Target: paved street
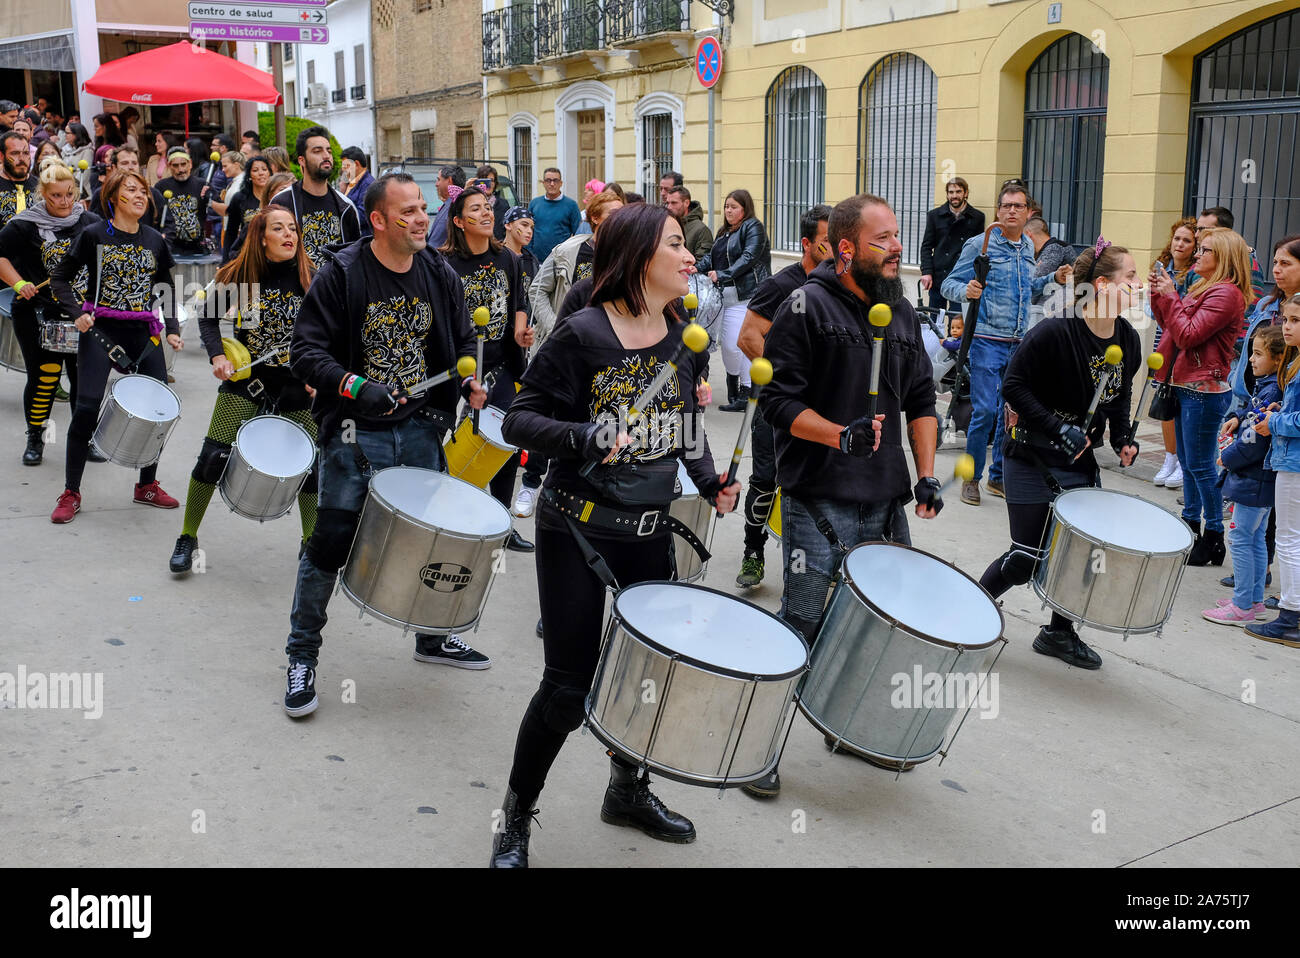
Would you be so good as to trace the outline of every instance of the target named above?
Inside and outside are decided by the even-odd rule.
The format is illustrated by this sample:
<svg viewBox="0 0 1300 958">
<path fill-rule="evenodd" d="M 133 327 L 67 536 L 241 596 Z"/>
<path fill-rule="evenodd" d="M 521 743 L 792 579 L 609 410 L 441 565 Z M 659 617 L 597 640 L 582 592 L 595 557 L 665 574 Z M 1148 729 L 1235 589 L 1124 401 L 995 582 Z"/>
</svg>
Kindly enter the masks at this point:
<svg viewBox="0 0 1300 958">
<path fill-rule="evenodd" d="M 0 481 L 4 487 L 2 587 L 8 619 L 0 671 L 103 673 L 102 718 L 70 710 L 0 708 L 0 791 L 11 865 L 428 865 L 485 866 L 494 814 L 503 797 L 517 725 L 542 668 L 533 557 L 510 553 L 478 634 L 466 638 L 494 660 L 484 673 L 412 662 L 412 640 L 335 596 L 319 672 L 320 711 L 305 721 L 290 721 L 282 711 L 285 639 L 299 532 L 297 515 L 261 526 L 233 515 L 216 496 L 200 535 L 207 571 L 177 582 L 166 569 L 182 515 L 132 504 L 132 472 L 111 464 L 87 466 L 81 514 L 65 527 L 47 518 L 61 489 L 67 405 L 56 405 L 58 440 L 39 469 L 22 467 L 21 376 L 0 370 Z M 530 853 L 535 866 L 1061 865 L 1294 866 L 1300 841 L 1300 770 L 1294 761 L 1300 720 L 1300 653 L 1200 619 L 1200 610 L 1227 595 L 1214 569 L 1189 569 L 1165 634 L 1130 638 L 1084 631 L 1106 662 L 1099 673 L 1074 670 L 1029 648 L 1046 614 L 1027 587 L 1007 595 L 997 717 L 970 716 L 946 762 L 932 761 L 900 777 L 826 750 L 819 733 L 797 716 L 782 766 L 784 792 L 773 802 L 659 781 L 660 797 L 695 821 L 700 837 L 692 846 L 665 845 L 597 818 L 609 765 L 593 737 L 575 732 L 550 775 Z M 938 520 L 912 523 L 916 544 L 976 576 L 1008 543 L 1004 502 L 986 494 L 979 509 L 959 503 L 955 488 Z M 162 486 L 182 501 L 216 388 L 192 329 L 176 369 L 185 411 L 160 464 Z M 1157 431 L 1146 427 L 1141 462 L 1130 474 L 1105 471 L 1105 484 L 1176 510 L 1174 493 L 1148 483 L 1161 458 Z M 741 551 L 741 520 L 731 516 L 718 524 L 707 584 L 732 594 Z M 769 544 L 768 581 L 749 598 L 772 611 L 779 601 L 779 552 Z M 728 448 L 741 417 L 713 411 L 706 418 L 714 450 Z"/>
</svg>

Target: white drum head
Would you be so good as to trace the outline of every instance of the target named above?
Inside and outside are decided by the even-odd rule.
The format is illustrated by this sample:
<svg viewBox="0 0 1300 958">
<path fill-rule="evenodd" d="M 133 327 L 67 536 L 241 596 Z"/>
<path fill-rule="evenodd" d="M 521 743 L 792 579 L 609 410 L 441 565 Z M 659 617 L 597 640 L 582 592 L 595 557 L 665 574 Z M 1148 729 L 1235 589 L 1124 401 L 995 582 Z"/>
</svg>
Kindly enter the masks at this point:
<svg viewBox="0 0 1300 958">
<path fill-rule="evenodd" d="M 807 663 L 807 651 L 802 641 L 793 630 L 754 605 L 711 590 L 679 583 L 651 582 L 631 586 L 619 592 L 615 600 L 616 613 L 631 628 L 656 643 L 701 663 L 750 675 L 785 675 L 800 669 Z"/>
<path fill-rule="evenodd" d="M 1191 531 L 1180 519 L 1154 504 L 1133 496 L 1103 489 L 1086 488 L 1067 491 L 1055 499 L 1054 510 L 1061 520 L 1088 536 L 1115 547 L 1143 553 L 1176 553 L 1189 548 L 1193 543 Z"/>
<path fill-rule="evenodd" d="M 11 287 L 6 287 L 0 290 L 0 314 L 7 316 L 11 316 L 13 303 L 16 295 Z"/>
<path fill-rule="evenodd" d="M 295 478 L 310 469 L 316 451 L 308 433 L 290 420 L 277 416 L 259 416 L 246 421 L 238 430 L 236 444 L 241 457 L 258 471 L 268 476 L 280 478 Z"/>
<path fill-rule="evenodd" d="M 682 490 L 679 498 L 698 497 L 699 495 L 698 489 L 690 478 L 686 468 L 685 462 L 679 460 L 678 466 L 677 477 Z"/>
<path fill-rule="evenodd" d="M 469 536 L 488 537 L 507 534 L 512 526 L 508 511 L 487 493 L 465 482 L 436 471 L 422 468 L 399 466 L 382 470 L 373 477 L 371 485 L 375 493 L 407 517 L 434 528 Z"/>
<path fill-rule="evenodd" d="M 166 385 L 151 377 L 139 374 L 130 374 L 122 377 L 114 382 L 111 388 L 113 398 L 134 417 L 159 423 L 167 423 L 179 417 L 180 411 L 179 399 Z"/>
<path fill-rule="evenodd" d="M 482 436 L 498 446 L 511 449 L 516 448 L 504 440 L 503 431 L 504 413 L 495 407 L 486 406 L 481 410 L 479 420 L 479 430 Z"/>
<path fill-rule="evenodd" d="M 853 548 L 844 559 L 844 567 L 855 588 L 879 610 L 914 631 L 949 644 L 983 647 L 997 640 L 1002 632 L 1002 620 L 995 604 L 978 584 L 955 568 L 919 550 L 883 543 L 866 543 Z"/>
</svg>

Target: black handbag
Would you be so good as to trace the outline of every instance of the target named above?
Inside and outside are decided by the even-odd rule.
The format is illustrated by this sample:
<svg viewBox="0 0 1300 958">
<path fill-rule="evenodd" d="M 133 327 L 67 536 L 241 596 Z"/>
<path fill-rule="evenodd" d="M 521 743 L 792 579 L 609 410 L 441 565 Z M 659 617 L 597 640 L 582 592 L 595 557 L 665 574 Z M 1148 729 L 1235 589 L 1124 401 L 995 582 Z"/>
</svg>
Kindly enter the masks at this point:
<svg viewBox="0 0 1300 958">
<path fill-rule="evenodd" d="M 1177 405 L 1173 387 L 1170 382 L 1179 351 L 1176 344 L 1164 380 L 1155 384 L 1151 401 L 1148 410 L 1149 418 L 1156 421 L 1173 421 L 1177 416 Z"/>
<path fill-rule="evenodd" d="M 639 507 L 654 506 L 665 508 L 681 493 L 677 483 L 678 459 L 666 457 L 645 462 L 632 462 L 609 466 L 597 466 L 587 478 L 607 498 L 624 505 Z"/>
</svg>

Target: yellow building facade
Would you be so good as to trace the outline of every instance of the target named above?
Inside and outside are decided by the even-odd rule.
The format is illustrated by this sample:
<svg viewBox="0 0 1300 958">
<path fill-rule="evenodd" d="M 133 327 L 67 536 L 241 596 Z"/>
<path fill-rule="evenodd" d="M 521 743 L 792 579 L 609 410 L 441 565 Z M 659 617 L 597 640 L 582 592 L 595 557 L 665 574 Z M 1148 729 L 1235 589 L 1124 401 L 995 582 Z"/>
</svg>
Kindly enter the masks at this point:
<svg viewBox="0 0 1300 958">
<path fill-rule="evenodd" d="M 1056 234 L 1074 243 L 1090 242 L 1098 230 L 1145 262 L 1164 246 L 1173 219 L 1202 206 L 1223 205 L 1235 211 L 1239 228 L 1266 261 L 1273 241 L 1300 228 L 1300 177 L 1292 173 L 1300 112 L 1300 18 L 1293 0 L 1202 0 L 736 0 L 733 15 L 718 16 L 702 2 L 517 0 L 507 9 L 484 14 L 489 136 L 494 156 L 512 157 L 522 129 L 530 131 L 534 180 L 545 165 L 561 167 L 568 193 L 577 196 L 591 149 L 602 149 L 602 171 L 626 187 L 636 182 L 646 149 L 643 118 L 658 108 L 673 109 L 675 164 L 700 200 L 707 168 L 707 95 L 694 76 L 692 55 L 701 35 L 719 33 L 726 53 L 716 104 L 717 206 L 727 190 L 744 187 L 752 193 L 777 251 L 797 249 L 797 211 L 815 201 L 836 201 L 861 190 L 881 191 L 899 210 L 911 263 L 928 208 L 942 203 L 944 184 L 954 174 L 970 182 L 972 203 L 989 212 L 1003 179 L 1025 177 Z M 666 6 L 683 12 L 679 29 L 628 39 L 607 25 L 611 13 L 653 20 Z M 531 46 L 503 21 L 532 21 Z M 577 33 L 558 19 L 575 11 L 586 17 Z"/>
</svg>

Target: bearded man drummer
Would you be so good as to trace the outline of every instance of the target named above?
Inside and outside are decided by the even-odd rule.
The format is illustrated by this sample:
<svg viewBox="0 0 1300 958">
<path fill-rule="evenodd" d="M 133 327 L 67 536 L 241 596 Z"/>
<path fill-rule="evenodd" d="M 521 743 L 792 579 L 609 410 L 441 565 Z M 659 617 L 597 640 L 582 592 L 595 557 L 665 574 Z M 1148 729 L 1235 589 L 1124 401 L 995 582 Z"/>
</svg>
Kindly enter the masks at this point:
<svg viewBox="0 0 1300 958">
<path fill-rule="evenodd" d="M 933 519 L 943 507 L 939 483 L 933 476 L 938 424 L 931 361 L 921 345 L 918 320 L 904 297 L 899 271 L 902 248 L 896 216 L 884 198 L 861 193 L 839 203 L 830 213 L 827 236 L 833 256 L 815 267 L 804 284 L 777 309 L 763 351 L 775 370 L 772 382 L 763 391 L 759 406 L 774 432 L 778 484 L 782 485 L 785 576 L 780 616 L 812 643 L 820 625 L 829 590 L 845 551 L 862 542 L 880 540 L 911 544 L 904 506 L 915 496 L 917 517 Z M 868 310 L 879 303 L 892 309 L 892 320 L 884 329 L 877 415 L 868 414 L 873 339 L 881 330 L 868 323 Z M 779 793 L 779 775 L 775 772 L 744 789 L 754 796 L 773 797 Z M 912 490 L 902 444 L 902 415 L 919 480 Z"/>
<path fill-rule="evenodd" d="M 320 468 L 318 517 L 299 563 L 286 652 L 289 663 L 284 709 L 294 719 L 312 713 L 318 706 L 314 683 L 327 606 L 339 569 L 345 566 L 373 472 L 397 465 L 446 470 L 441 446 L 461 394 L 477 409 L 484 405 L 487 393 L 475 379 L 447 382 L 413 398 L 402 392 L 475 352 L 475 339 L 458 277 L 437 253 L 427 248 L 428 216 L 421 190 L 409 174 L 399 172 L 382 175 L 367 191 L 365 209 L 374 234 L 326 257 L 306 295 L 293 330 L 290 365 L 295 376 L 318 392 L 311 412 L 317 423 Z M 443 638 L 416 633 L 415 660 L 469 669 L 487 669 L 491 661 L 453 635 Z"/>
</svg>

